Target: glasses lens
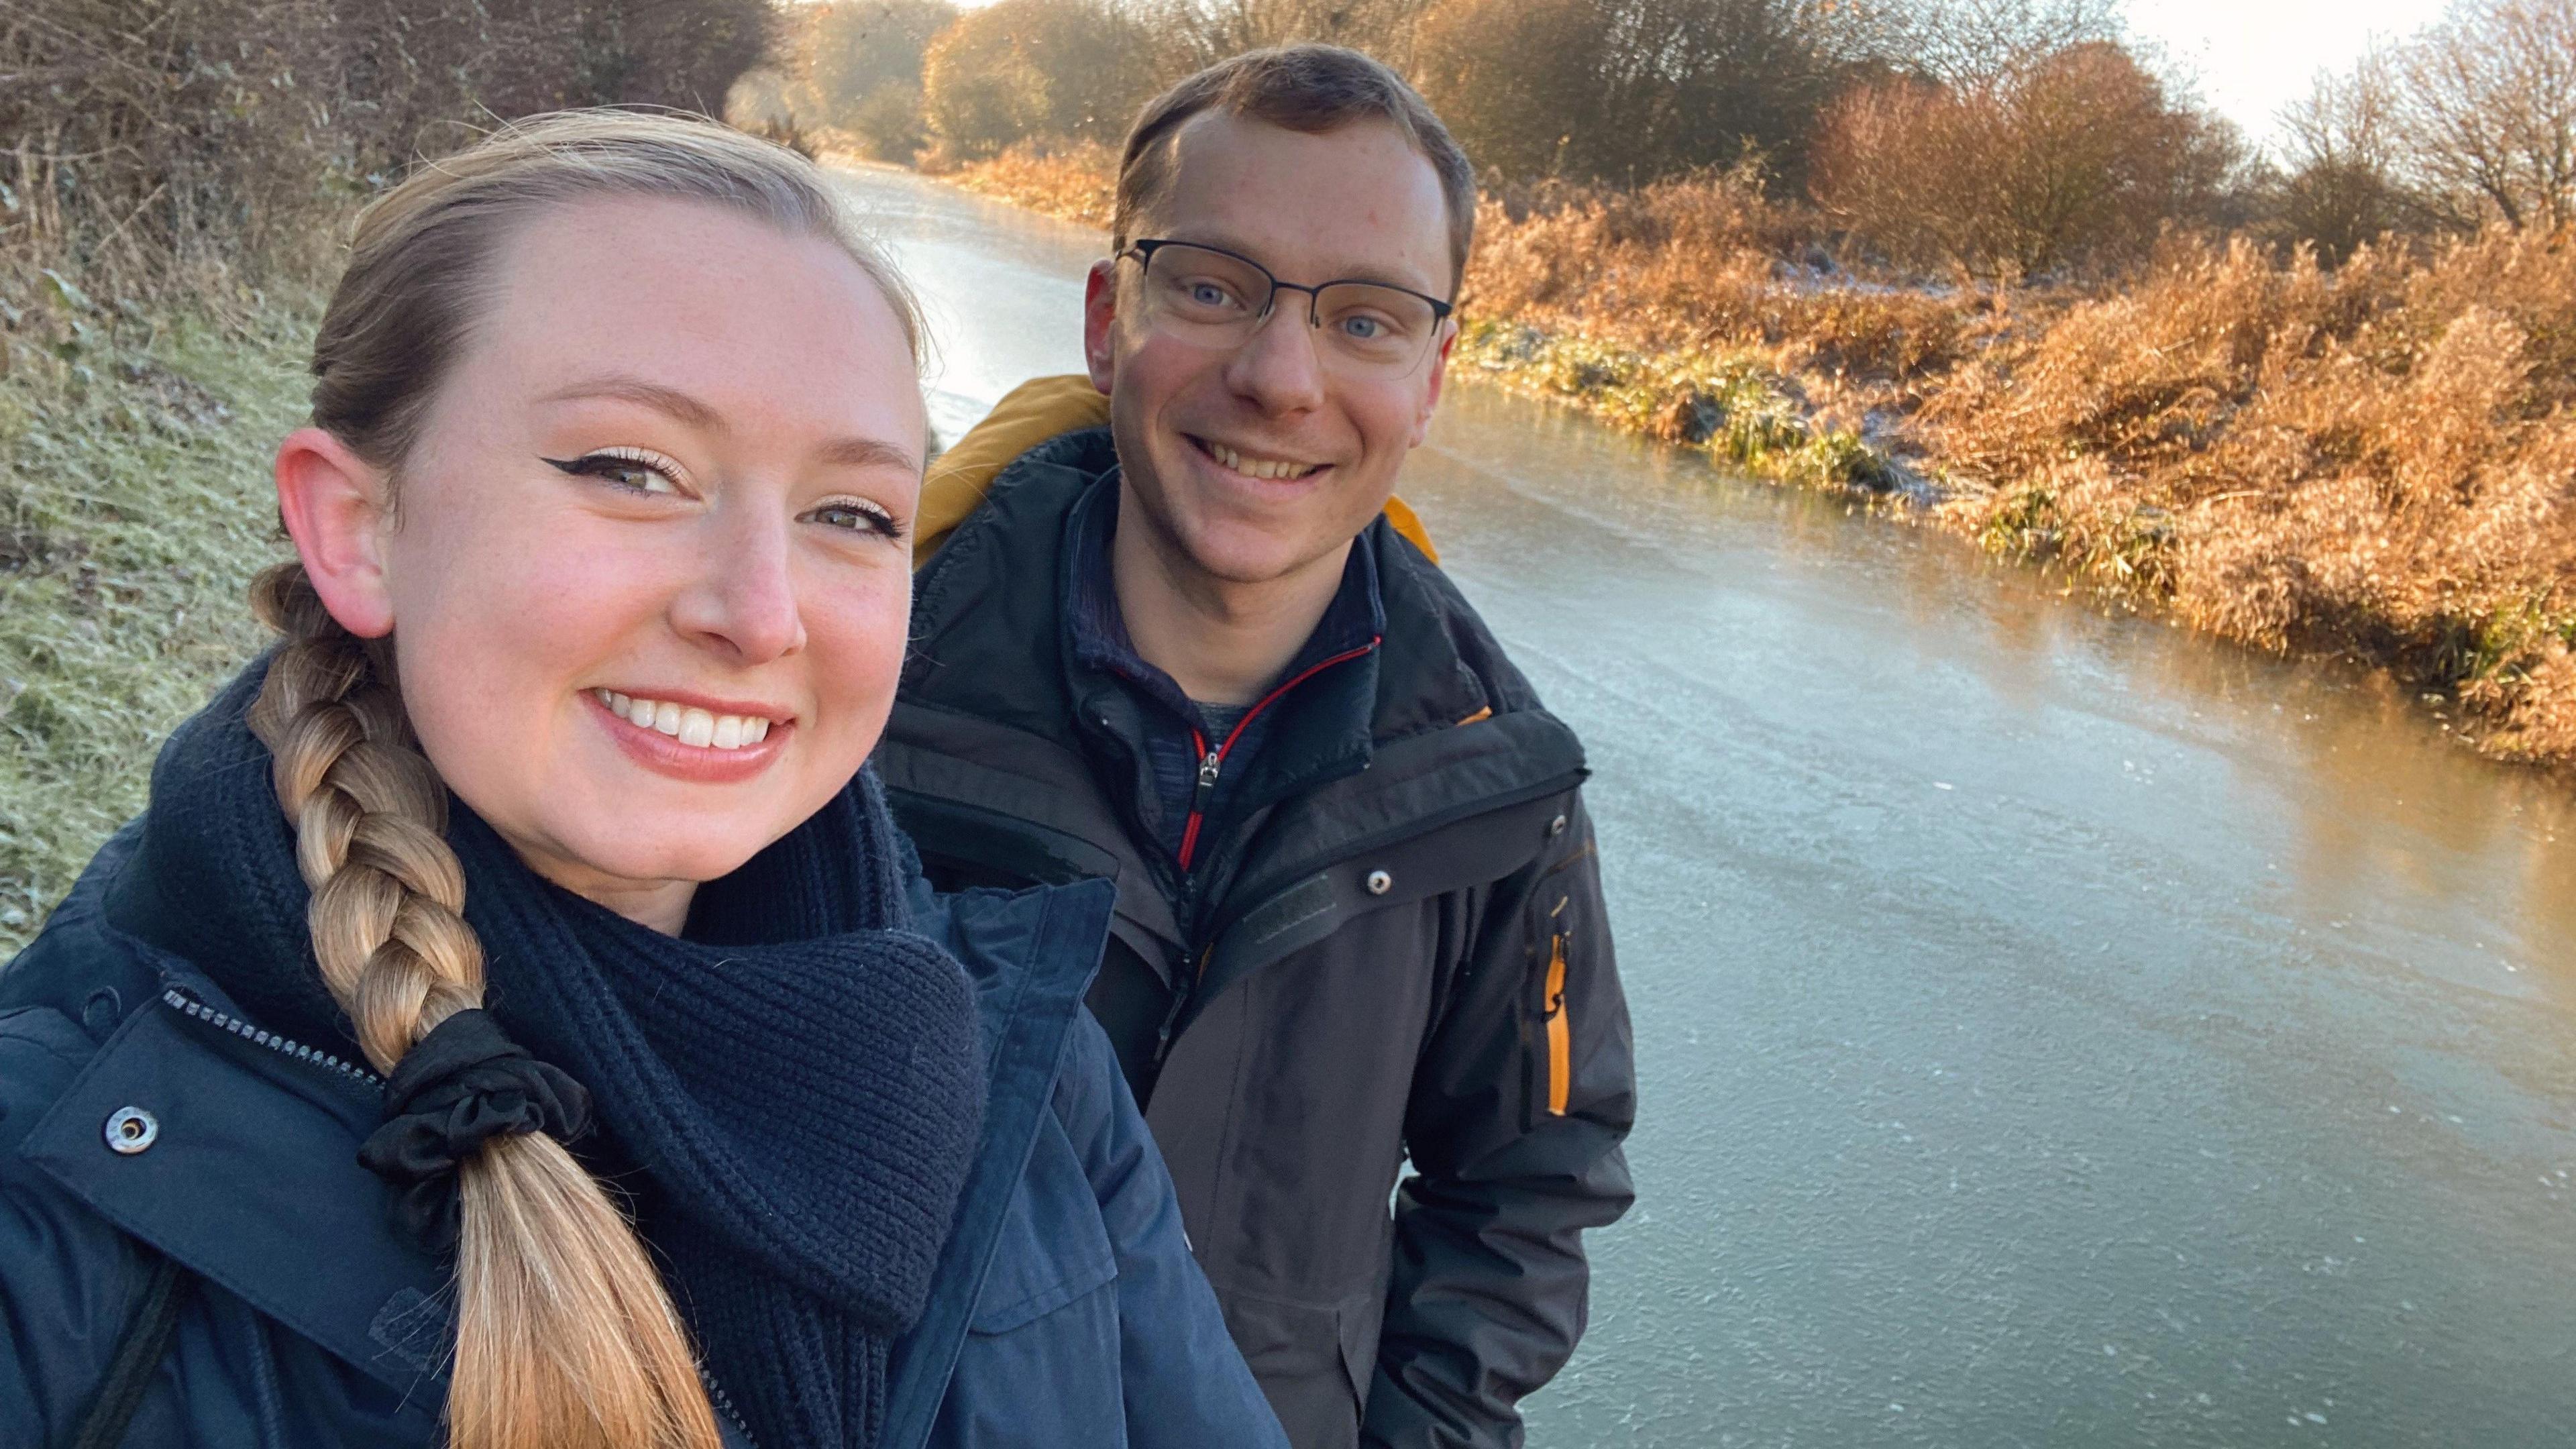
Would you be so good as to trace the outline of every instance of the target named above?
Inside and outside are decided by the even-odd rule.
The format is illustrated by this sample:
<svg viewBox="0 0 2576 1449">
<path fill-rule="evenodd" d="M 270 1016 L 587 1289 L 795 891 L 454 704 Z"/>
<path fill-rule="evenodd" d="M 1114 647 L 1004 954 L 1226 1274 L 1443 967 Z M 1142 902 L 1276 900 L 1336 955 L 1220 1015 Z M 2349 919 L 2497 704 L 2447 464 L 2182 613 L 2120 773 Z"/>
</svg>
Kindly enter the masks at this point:
<svg viewBox="0 0 2576 1449">
<path fill-rule="evenodd" d="M 1261 326 L 1274 292 L 1274 279 L 1261 267 L 1227 253 L 1184 243 L 1155 243 L 1145 262 L 1146 315 L 1156 329 L 1206 346 L 1238 346 Z M 1327 369 L 1345 376 L 1384 377 L 1405 375 L 1427 355 L 1440 321 L 1434 303 L 1408 290 L 1368 283 L 1341 282 L 1323 286 L 1312 302 L 1318 358 Z M 1307 308 L 1295 307 L 1301 321 Z"/>
<path fill-rule="evenodd" d="M 1220 337 L 1238 337 L 1248 333 L 1258 322 L 1271 294 L 1271 279 L 1257 267 L 1223 253 L 1184 244 L 1165 244 L 1154 249 L 1146 266 L 1146 284 L 1150 311 L 1157 321 L 1178 330 Z"/>
<path fill-rule="evenodd" d="M 1402 289 L 1363 283 L 1338 283 L 1324 287 L 1315 301 L 1320 340 L 1328 357 L 1358 374 L 1369 375 L 1401 374 L 1424 357 L 1439 320 L 1433 305 L 1425 298 Z"/>
</svg>

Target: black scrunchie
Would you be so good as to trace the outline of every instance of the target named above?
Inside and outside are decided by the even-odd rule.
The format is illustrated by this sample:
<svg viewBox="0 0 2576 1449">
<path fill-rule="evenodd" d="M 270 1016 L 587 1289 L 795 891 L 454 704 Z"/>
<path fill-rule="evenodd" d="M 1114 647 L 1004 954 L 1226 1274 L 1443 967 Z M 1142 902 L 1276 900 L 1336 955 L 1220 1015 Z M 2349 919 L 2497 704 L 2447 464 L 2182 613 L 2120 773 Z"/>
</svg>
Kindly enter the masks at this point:
<svg viewBox="0 0 2576 1449">
<path fill-rule="evenodd" d="M 450 1015 L 424 1036 L 398 1061 L 384 1088 L 383 1123 L 361 1146 L 359 1162 L 397 1187 L 391 1211 L 397 1224 L 432 1252 L 446 1253 L 458 1242 L 461 1215 L 456 1176 L 458 1165 L 495 1136 L 539 1131 L 568 1144 L 588 1130 L 591 1111 L 590 1092 L 562 1071 L 536 1059 L 509 1039 L 487 1012 L 474 1008 Z"/>
</svg>

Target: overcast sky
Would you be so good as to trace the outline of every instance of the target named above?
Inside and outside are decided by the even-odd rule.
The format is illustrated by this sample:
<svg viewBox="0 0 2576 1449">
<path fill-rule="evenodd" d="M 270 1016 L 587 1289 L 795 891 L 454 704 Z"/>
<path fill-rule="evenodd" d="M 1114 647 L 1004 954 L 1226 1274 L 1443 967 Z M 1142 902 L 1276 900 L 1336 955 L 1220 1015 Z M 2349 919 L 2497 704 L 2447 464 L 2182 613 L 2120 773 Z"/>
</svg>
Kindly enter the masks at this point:
<svg viewBox="0 0 2576 1449">
<path fill-rule="evenodd" d="M 2126 0 L 2131 32 L 2199 76 L 2204 100 L 2242 125 L 2250 138 L 2261 141 L 2273 130 L 2273 117 L 2283 105 L 2305 94 L 2319 68 L 2342 69 L 2374 42 L 2401 39 L 2441 15 L 2442 0 Z"/>
</svg>

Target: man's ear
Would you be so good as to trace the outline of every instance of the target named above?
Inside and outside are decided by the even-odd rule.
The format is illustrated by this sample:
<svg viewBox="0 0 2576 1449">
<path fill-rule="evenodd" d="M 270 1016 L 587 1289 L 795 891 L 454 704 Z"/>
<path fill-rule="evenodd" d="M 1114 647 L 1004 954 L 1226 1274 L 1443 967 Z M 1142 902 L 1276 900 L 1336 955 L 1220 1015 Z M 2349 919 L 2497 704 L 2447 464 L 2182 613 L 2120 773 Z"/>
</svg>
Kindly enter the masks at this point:
<svg viewBox="0 0 2576 1449">
<path fill-rule="evenodd" d="M 1429 424 L 1442 392 L 1445 381 L 1445 371 L 1458 335 L 1458 326 L 1454 317 L 1442 320 L 1442 329 L 1428 365 L 1429 370 L 1425 388 L 1411 430 L 1409 447 L 1419 448 L 1426 440 Z"/>
<path fill-rule="evenodd" d="M 389 521 L 387 476 L 326 430 L 307 426 L 290 434 L 279 446 L 274 468 L 281 514 L 317 595 L 333 618 L 358 638 L 378 638 L 392 632 L 394 620 L 384 563 L 383 539 Z"/>
<path fill-rule="evenodd" d="M 1111 392 L 1115 363 L 1114 333 L 1117 323 L 1118 262 L 1114 257 L 1094 262 L 1086 277 L 1084 308 L 1084 348 L 1087 371 L 1095 388 L 1104 394 Z"/>
</svg>

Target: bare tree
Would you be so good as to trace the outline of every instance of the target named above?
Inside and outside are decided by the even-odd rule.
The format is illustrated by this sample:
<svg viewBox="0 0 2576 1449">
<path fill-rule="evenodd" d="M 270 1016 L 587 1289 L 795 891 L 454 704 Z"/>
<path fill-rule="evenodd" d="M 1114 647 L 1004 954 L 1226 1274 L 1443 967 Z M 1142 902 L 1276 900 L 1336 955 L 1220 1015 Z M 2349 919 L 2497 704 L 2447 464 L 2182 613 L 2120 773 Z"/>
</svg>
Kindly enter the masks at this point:
<svg viewBox="0 0 2576 1449">
<path fill-rule="evenodd" d="M 1517 179 L 1562 175 L 1584 164 L 1574 153 L 1576 133 L 1597 123 L 1606 39 L 1597 0 L 1445 0 L 1424 16 L 1416 35 L 1414 80 L 1477 166 Z"/>
<path fill-rule="evenodd" d="M 1440 0 L 1417 30 L 1416 76 L 1436 105 L 1461 127 L 1472 157 L 1517 177 L 1548 174 L 1636 183 L 1702 167 L 1731 165 L 1754 153 L 1776 174 L 1794 183 L 1802 174 L 1806 146 L 1834 76 L 1812 0 Z"/>
<path fill-rule="evenodd" d="M 1151 35 L 1131 12 L 1102 0 L 1000 0 L 991 6 L 966 11 L 928 43 L 923 65 L 923 113 L 930 132 L 955 160 L 982 159 L 1027 138 L 1093 140 L 1115 145 L 1155 86 Z"/>
<path fill-rule="evenodd" d="M 2494 219 L 2515 227 L 2560 228 L 2576 222 L 2576 0 L 2468 0 L 2399 54 L 2398 62 L 2409 168 L 2445 221 L 2466 228 Z"/>
<path fill-rule="evenodd" d="M 1250 49 L 1312 40 L 1362 49 L 1402 70 L 1411 64 L 1415 22 L 1428 7 L 1429 0 L 1161 0 L 1164 24 L 1185 33 L 1192 53 L 1182 71 Z"/>
<path fill-rule="evenodd" d="M 809 7 L 793 53 L 798 78 L 783 97 L 799 121 L 841 128 L 858 138 L 870 153 L 884 160 L 907 161 L 928 141 L 922 117 L 922 76 L 926 51 L 932 39 L 956 20 L 958 11 L 948 0 L 839 0 Z"/>
<path fill-rule="evenodd" d="M 2125 33 L 2119 0 L 1863 0 L 1859 3 L 1828 7 L 1827 19 L 1850 59 L 1928 78 L 1956 89 L 1989 86 L 2080 44 L 2123 41 Z"/>
<path fill-rule="evenodd" d="M 1952 88 L 1906 78 L 1856 91 L 1840 100 L 1827 118 L 1814 190 L 1818 204 L 1872 250 L 1901 265 L 2012 279 L 2063 269 L 2112 267 L 2144 255 L 2166 222 L 2205 216 L 2243 154 L 2231 127 L 2168 96 L 2162 84 L 2116 44 L 2088 43 L 2067 49 L 1985 86 Z"/>
<path fill-rule="evenodd" d="M 2292 239 L 2311 242 L 2326 262 L 2337 265 L 2357 247 L 2390 232 L 2412 229 L 2424 219 L 2424 204 L 2399 179 L 2405 156 L 2397 81 L 2386 54 L 2365 55 L 2348 74 L 2319 73 L 2308 96 L 2284 108 L 2278 118 L 2282 154 L 2287 171 L 2278 184 L 2274 205 L 2278 227 Z"/>
</svg>

